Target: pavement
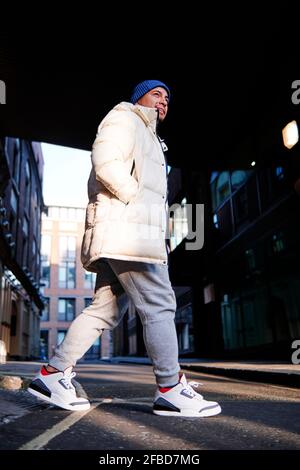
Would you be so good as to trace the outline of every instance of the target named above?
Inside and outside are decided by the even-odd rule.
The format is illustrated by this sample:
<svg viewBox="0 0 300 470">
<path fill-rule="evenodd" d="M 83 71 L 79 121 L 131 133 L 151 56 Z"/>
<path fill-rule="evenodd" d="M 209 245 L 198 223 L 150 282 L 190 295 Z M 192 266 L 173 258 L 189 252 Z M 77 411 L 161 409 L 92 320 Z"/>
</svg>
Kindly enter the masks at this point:
<svg viewBox="0 0 300 470">
<path fill-rule="evenodd" d="M 257 361 L 230 361 L 193 358 L 179 360 L 181 368 L 187 372 L 190 371 L 201 372 L 212 375 L 268 384 L 283 385 L 287 387 L 300 388 L 300 366 L 285 362 Z M 40 369 L 42 362 L 10 361 L 0 365 L 0 425 L 13 421 L 31 411 L 36 406 L 36 400 L 25 391 L 30 381 Z M 94 365 L 101 364 L 120 364 L 151 365 L 150 360 L 146 357 L 125 357 L 122 356 L 104 360 L 90 362 Z M 75 382 L 77 392 L 80 392 L 81 396 L 85 396 L 85 391 L 79 383 Z"/>
<path fill-rule="evenodd" d="M 113 451 L 131 453 L 141 449 L 144 456 L 150 451 L 158 455 L 162 449 L 170 454 L 198 452 L 208 450 L 265 450 L 300 451 L 300 420 L 296 418 L 299 414 L 300 394 L 298 388 L 246 381 L 213 374 L 186 370 L 187 379 L 201 382 L 200 391 L 206 399 L 219 402 L 222 407 L 222 413 L 210 419 L 200 420 L 193 418 L 158 417 L 152 413 L 153 398 L 156 387 L 152 367 L 141 358 L 138 363 L 134 363 L 132 358 L 122 358 L 126 363 L 114 357 L 114 361 L 98 361 L 78 364 L 75 371 L 91 402 L 91 408 L 83 413 L 72 413 L 36 399 L 23 388 L 16 390 L 0 390 L 0 403 L 4 415 L 0 429 L 0 451 L 11 452 L 21 450 L 20 458 L 22 466 L 30 456 L 25 450 L 87 451 L 83 454 L 74 454 L 73 459 L 81 458 L 83 464 L 87 467 L 89 452 L 99 460 L 99 456 Z M 24 372 L 26 381 L 41 367 L 41 362 L 29 363 L 7 363 L 5 372 L 15 374 Z M 13 460 L 16 454 L 5 455 L 8 463 Z M 36 457 L 44 460 L 40 462 L 45 466 L 44 452 Z M 285 460 L 279 466 L 287 465 Z M 66 458 L 72 457 L 68 451 Z M 241 464 L 245 466 L 246 457 Z"/>
</svg>

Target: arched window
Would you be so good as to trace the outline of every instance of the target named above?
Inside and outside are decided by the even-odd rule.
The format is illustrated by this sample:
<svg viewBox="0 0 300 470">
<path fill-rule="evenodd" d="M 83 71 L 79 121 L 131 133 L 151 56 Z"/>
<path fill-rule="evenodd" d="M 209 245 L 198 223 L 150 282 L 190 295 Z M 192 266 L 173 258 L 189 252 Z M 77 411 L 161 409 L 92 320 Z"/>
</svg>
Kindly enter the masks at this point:
<svg viewBox="0 0 300 470">
<path fill-rule="evenodd" d="M 249 173 L 243 170 L 235 170 L 237 171 L 233 171 L 231 175 L 231 183 L 232 191 L 233 191 L 243 184 L 244 184 L 247 178 L 248 174 Z"/>
</svg>

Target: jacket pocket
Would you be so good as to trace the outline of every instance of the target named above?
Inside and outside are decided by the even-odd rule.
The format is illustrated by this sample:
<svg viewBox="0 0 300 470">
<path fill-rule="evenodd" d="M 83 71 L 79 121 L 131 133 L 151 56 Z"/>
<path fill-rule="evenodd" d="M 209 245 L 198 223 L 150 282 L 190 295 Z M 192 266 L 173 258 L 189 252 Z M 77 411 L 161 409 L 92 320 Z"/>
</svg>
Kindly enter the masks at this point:
<svg viewBox="0 0 300 470">
<path fill-rule="evenodd" d="M 137 192 L 133 197 L 132 195 L 131 199 L 125 204 L 127 206 L 131 204 L 135 201 L 137 197 L 138 191 Z"/>
</svg>

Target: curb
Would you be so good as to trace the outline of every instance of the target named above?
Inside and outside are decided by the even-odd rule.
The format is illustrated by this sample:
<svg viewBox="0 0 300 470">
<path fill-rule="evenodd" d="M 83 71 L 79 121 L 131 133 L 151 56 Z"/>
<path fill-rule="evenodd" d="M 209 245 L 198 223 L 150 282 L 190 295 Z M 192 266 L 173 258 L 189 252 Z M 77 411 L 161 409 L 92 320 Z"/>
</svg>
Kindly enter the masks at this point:
<svg viewBox="0 0 300 470">
<path fill-rule="evenodd" d="M 240 379 L 253 382 L 258 382 L 277 385 L 283 385 L 291 387 L 300 388 L 300 374 L 290 373 L 260 371 L 258 370 L 235 369 L 227 368 L 220 368 L 212 366 L 207 367 L 198 365 L 181 364 L 182 368 L 187 369 L 194 371 L 202 372 L 215 375 Z"/>
<path fill-rule="evenodd" d="M 179 363 L 182 369 L 220 376 L 233 378 L 253 382 L 258 382 L 267 384 L 282 385 L 296 388 L 300 388 L 300 374 L 290 372 L 277 372 L 247 369 L 221 368 L 222 367 L 200 365 L 194 364 L 189 364 L 179 359 Z M 113 357 L 110 363 L 121 363 L 143 365 L 151 365 L 151 362 L 146 358 L 141 358 L 136 361 L 128 359 L 129 360 L 123 359 L 113 360 Z"/>
</svg>

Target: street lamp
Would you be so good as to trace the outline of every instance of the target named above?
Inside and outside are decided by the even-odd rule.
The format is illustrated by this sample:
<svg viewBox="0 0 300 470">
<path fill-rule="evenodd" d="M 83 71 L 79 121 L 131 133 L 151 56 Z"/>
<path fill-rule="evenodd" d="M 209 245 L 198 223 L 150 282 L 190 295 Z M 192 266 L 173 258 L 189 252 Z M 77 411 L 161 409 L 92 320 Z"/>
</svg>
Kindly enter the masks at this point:
<svg viewBox="0 0 300 470">
<path fill-rule="evenodd" d="M 299 139 L 299 135 L 297 123 L 294 119 L 293 121 L 289 122 L 283 129 L 282 132 L 283 142 L 285 147 L 289 149 L 290 149 L 297 143 Z"/>
</svg>

